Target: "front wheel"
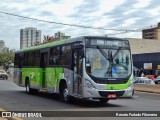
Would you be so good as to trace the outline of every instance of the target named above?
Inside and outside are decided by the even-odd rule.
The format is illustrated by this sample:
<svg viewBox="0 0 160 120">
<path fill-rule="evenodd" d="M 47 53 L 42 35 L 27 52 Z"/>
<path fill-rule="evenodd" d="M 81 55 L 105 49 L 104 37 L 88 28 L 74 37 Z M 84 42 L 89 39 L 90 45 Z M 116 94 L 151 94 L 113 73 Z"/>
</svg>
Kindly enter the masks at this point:
<svg viewBox="0 0 160 120">
<path fill-rule="evenodd" d="M 110 100 L 106 98 L 105 98 L 101 98 L 99 99 L 100 103 L 106 103 Z"/>
<path fill-rule="evenodd" d="M 65 85 L 62 87 L 61 85 L 62 89 L 60 92 L 60 100 L 64 102 L 70 103 L 72 100 L 73 99 L 72 96 L 69 95 L 68 90 L 66 85 Z"/>
</svg>

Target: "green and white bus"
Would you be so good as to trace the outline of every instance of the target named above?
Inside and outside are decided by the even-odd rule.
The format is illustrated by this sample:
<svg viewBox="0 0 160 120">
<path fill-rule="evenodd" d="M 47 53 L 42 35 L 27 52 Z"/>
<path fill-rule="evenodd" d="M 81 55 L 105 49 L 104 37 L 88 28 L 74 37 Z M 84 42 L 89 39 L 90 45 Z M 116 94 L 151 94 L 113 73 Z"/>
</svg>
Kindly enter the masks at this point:
<svg viewBox="0 0 160 120">
<path fill-rule="evenodd" d="M 15 53 L 15 58 L 14 81 L 17 85 L 21 86 L 26 87 L 26 92 L 29 93 L 43 92 L 50 93 L 58 93 L 62 101 L 69 102 L 74 97 L 78 98 L 87 99 L 97 99 L 102 103 L 106 102 L 111 99 L 114 99 L 120 97 L 132 97 L 134 89 L 132 80 L 133 76 L 132 58 L 131 53 L 129 42 L 128 40 L 124 39 L 106 37 L 94 36 L 83 36 L 81 37 L 73 38 L 65 40 L 62 40 L 50 43 L 23 49 Z"/>
</svg>

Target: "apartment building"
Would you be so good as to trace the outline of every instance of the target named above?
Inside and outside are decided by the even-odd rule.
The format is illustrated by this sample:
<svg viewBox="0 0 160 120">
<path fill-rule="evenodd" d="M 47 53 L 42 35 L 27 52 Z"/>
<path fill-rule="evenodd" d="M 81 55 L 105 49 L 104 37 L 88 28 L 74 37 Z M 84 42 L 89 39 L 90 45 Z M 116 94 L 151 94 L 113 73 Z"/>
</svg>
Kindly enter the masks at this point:
<svg viewBox="0 0 160 120">
<path fill-rule="evenodd" d="M 37 42 L 40 42 L 41 40 L 41 30 L 37 30 L 36 28 L 28 27 L 29 28 L 21 29 L 20 32 L 20 49 L 26 48 L 34 45 L 36 41 Z"/>
<path fill-rule="evenodd" d="M 71 36 L 67 36 L 63 33 L 58 31 L 58 32 L 54 34 L 54 37 L 60 39 L 58 40 L 67 39 L 71 38 Z"/>
<path fill-rule="evenodd" d="M 160 21 L 157 26 L 157 27 L 146 29 L 142 30 L 142 38 L 145 39 L 153 39 L 157 40 L 155 39 L 160 40 Z"/>
</svg>

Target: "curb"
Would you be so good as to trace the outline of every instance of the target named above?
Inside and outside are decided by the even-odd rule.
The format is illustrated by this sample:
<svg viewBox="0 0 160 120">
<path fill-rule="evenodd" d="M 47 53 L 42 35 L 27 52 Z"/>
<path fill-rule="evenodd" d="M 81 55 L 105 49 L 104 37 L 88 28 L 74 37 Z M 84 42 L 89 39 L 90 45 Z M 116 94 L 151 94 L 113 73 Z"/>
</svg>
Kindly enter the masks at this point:
<svg viewBox="0 0 160 120">
<path fill-rule="evenodd" d="M 139 84 L 134 84 L 134 90 L 137 91 L 144 92 L 153 93 L 160 94 L 160 85 L 153 85 Z"/>
<path fill-rule="evenodd" d="M 156 94 L 160 94 L 159 92 L 148 91 L 142 90 L 136 90 L 135 88 L 135 91 L 141 92 L 152 93 Z"/>
</svg>

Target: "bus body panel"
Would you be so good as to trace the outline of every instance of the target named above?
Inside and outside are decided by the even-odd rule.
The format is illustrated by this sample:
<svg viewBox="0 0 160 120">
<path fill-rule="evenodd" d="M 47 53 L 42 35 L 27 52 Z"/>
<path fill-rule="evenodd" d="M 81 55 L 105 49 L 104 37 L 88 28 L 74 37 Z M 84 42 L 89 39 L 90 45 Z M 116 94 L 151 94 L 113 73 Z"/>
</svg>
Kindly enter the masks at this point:
<svg viewBox="0 0 160 120">
<path fill-rule="evenodd" d="M 128 82 L 124 84 L 107 84 L 106 86 L 106 90 L 123 90 L 128 88 L 131 82 L 131 80 L 128 80 Z"/>
<path fill-rule="evenodd" d="M 55 72 L 56 74 L 56 69 L 54 68 L 46 68 L 46 75 L 45 73 L 46 81 L 46 87 L 49 92 L 54 92 L 54 91 L 56 87 L 56 76 Z"/>
<path fill-rule="evenodd" d="M 17 85 L 21 86 L 25 86 L 25 82 L 27 77 L 28 77 L 31 87 L 32 88 L 37 89 L 40 91 L 45 88 L 47 91 L 45 92 L 54 93 L 59 93 L 59 88 L 60 82 L 61 80 L 65 80 L 67 84 L 69 95 L 82 98 L 106 98 L 108 93 L 116 93 L 119 97 L 124 96 L 124 97 L 128 96 L 128 97 L 132 96 L 133 86 L 132 78 L 133 76 L 133 72 L 127 82 L 128 83 L 122 84 L 99 84 L 94 82 L 89 76 L 86 72 L 85 58 L 83 58 L 83 71 L 81 76 L 74 71 L 73 69 L 61 66 L 60 67 L 56 66 L 45 66 L 45 68 L 36 67 L 34 68 L 24 68 L 26 67 L 20 68 L 15 68 L 14 75 L 14 81 Z M 83 41 L 84 44 L 85 37 L 79 37 L 81 38 L 71 39 L 67 41 L 64 40 L 53 43 L 40 46 L 38 46 L 31 48 L 27 48 L 20 51 L 21 53 L 25 52 L 44 49 L 48 47 L 48 51 L 52 46 L 61 45 L 61 46 L 66 44 L 64 43 L 71 43 L 77 41 Z M 21 77 L 22 81 L 20 83 L 20 79 Z M 42 82 L 45 80 L 45 83 Z M 91 84 L 91 86 L 88 85 Z M 49 57 L 49 52 L 48 55 Z"/>
<path fill-rule="evenodd" d="M 43 72 L 41 68 L 22 68 L 22 84 L 25 85 L 25 84 L 27 77 L 30 83 L 31 88 L 35 88 L 38 89 L 41 85 L 42 87 L 42 80 L 41 82 L 42 76 L 42 74 Z"/>
<path fill-rule="evenodd" d="M 14 83 L 18 85 L 18 86 L 22 86 L 21 82 L 20 81 L 20 76 L 21 78 L 20 72 L 21 74 L 21 68 L 14 68 L 14 75 L 13 79 Z"/>
</svg>

